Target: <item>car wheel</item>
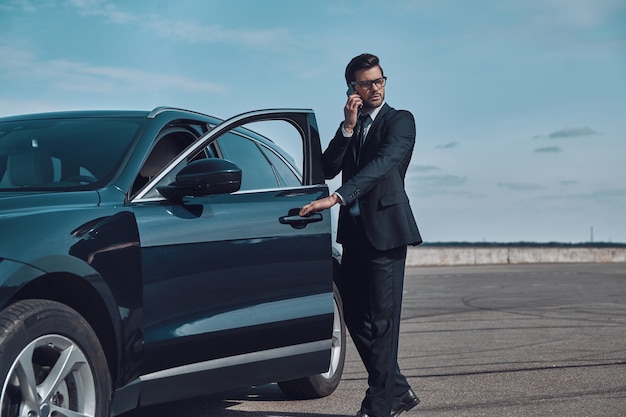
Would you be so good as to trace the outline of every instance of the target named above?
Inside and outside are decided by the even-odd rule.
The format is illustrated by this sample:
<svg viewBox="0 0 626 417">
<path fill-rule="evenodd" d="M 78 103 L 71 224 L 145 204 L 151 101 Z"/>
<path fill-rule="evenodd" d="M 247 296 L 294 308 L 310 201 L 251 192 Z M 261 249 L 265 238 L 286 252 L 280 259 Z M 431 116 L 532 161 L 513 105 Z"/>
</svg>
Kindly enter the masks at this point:
<svg viewBox="0 0 626 417">
<path fill-rule="evenodd" d="M 105 355 L 97 337 L 87 322 L 75 311 L 60 303 L 44 300 L 22 300 L 0 312 L 0 376 L 2 384 L 0 394 L 0 417 L 30 416 L 77 415 L 93 417 L 108 417 L 111 392 L 111 383 Z"/>
<path fill-rule="evenodd" d="M 342 304 L 338 289 L 334 286 L 334 314 L 330 365 L 328 371 L 324 373 L 294 380 L 279 382 L 278 385 L 283 393 L 291 398 L 298 399 L 308 399 L 325 397 L 333 393 L 340 382 L 344 367 L 346 350 L 346 329 L 344 321 Z"/>
</svg>

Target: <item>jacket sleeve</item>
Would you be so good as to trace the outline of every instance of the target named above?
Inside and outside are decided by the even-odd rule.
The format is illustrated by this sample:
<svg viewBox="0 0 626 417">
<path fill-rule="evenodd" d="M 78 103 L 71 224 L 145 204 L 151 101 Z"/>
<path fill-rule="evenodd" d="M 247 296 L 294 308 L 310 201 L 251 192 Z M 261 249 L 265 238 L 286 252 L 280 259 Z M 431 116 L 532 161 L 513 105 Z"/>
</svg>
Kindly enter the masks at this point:
<svg viewBox="0 0 626 417">
<path fill-rule="evenodd" d="M 322 155 L 324 166 L 324 171 L 326 179 L 331 179 L 338 175 L 342 168 L 345 155 L 353 139 L 343 136 L 341 125 L 335 135 Z"/>
</svg>

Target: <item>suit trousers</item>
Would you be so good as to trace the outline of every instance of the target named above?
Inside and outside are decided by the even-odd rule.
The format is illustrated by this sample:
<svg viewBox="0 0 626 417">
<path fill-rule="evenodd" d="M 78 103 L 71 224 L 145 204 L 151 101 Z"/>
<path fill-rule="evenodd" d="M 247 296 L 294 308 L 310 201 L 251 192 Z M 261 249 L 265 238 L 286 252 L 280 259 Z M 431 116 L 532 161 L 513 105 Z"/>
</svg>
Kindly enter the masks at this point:
<svg viewBox="0 0 626 417">
<path fill-rule="evenodd" d="M 400 371 L 397 361 L 403 285 L 407 246 L 384 251 L 377 250 L 369 243 L 358 217 L 344 219 L 350 223 L 348 239 L 343 242 L 342 271 L 340 286 L 346 324 L 359 354 L 368 373 L 368 388 L 361 406 L 361 411 L 375 417 L 386 417 L 390 415 L 393 397 L 403 394 L 411 387 Z"/>
</svg>

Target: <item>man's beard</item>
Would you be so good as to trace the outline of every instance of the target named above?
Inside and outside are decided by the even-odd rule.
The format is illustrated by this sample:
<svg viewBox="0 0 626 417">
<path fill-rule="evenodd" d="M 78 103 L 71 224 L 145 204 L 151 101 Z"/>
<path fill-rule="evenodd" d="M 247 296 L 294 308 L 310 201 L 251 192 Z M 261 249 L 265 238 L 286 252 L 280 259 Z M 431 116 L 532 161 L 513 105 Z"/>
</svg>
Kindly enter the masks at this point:
<svg viewBox="0 0 626 417">
<path fill-rule="evenodd" d="M 381 94 L 380 97 L 380 102 L 377 104 L 371 101 L 367 100 L 363 100 L 363 109 L 367 109 L 370 110 L 375 108 L 379 106 L 384 100 L 384 95 Z"/>
</svg>

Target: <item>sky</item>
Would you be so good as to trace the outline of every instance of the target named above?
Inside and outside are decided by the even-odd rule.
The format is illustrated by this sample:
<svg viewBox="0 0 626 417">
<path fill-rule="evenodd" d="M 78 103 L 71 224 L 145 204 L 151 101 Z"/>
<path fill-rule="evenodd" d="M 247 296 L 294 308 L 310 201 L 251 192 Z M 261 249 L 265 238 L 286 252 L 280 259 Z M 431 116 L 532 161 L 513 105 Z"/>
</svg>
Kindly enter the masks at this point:
<svg viewBox="0 0 626 417">
<path fill-rule="evenodd" d="M 224 119 L 249 110 L 268 108 L 313 108 L 325 148 L 343 118 L 346 86 L 343 74 L 349 59 L 364 52 L 377 54 L 387 77 L 386 102 L 394 108 L 410 110 L 416 118 L 417 138 L 406 182 L 407 193 L 425 242 L 626 242 L 626 0 L 419 0 L 357 1 L 229 0 L 123 1 L 101 0 L 0 0 L 0 117 L 24 113 L 81 109 L 150 109 L 163 105 L 192 109 Z"/>
</svg>

